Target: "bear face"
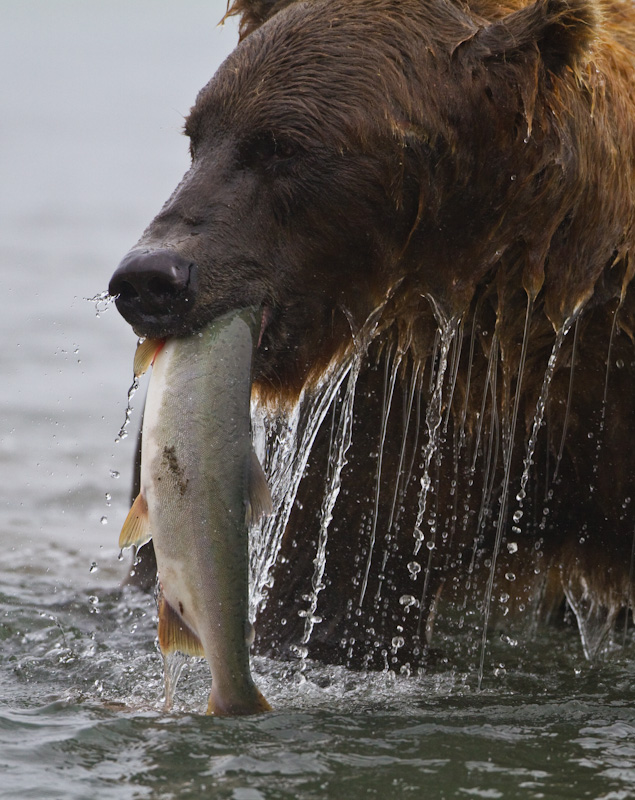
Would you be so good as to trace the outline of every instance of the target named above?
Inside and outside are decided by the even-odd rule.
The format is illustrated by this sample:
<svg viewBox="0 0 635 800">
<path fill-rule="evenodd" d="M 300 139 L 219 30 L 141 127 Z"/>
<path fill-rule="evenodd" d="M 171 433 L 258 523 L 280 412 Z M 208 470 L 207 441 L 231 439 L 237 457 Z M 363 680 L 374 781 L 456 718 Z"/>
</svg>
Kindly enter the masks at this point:
<svg viewBox="0 0 635 800">
<path fill-rule="evenodd" d="M 589 220 L 567 219 L 581 191 L 592 184 L 570 143 L 582 134 L 551 121 L 560 110 L 551 87 L 548 99 L 531 97 L 557 79 L 547 70 L 550 63 L 560 72 L 574 68 L 590 43 L 592 14 L 584 5 L 559 22 L 560 6 L 523 9 L 502 23 L 479 28 L 473 17 L 459 8 L 407 2 L 385 7 L 332 2 L 289 5 L 262 28 L 245 39 L 198 98 L 186 124 L 192 151 L 192 168 L 139 243 L 138 249 L 171 249 L 197 265 L 197 291 L 185 313 L 146 314 L 142 304 L 119 302 L 121 310 L 141 335 L 155 336 L 193 331 L 228 308 L 252 304 L 270 308 L 264 353 L 256 374 L 298 393 L 310 373 L 319 373 L 350 337 L 350 323 L 341 311 L 346 308 L 358 327 L 397 283 L 413 318 L 428 314 L 419 296 L 432 296 L 446 317 L 463 314 L 478 285 L 512 247 L 524 246 L 522 280 L 535 293 L 543 285 L 545 256 L 560 225 L 574 225 L 567 237 L 583 238 Z M 592 253 L 567 253 L 567 268 L 552 277 L 545 301 L 557 326 L 584 303 L 615 249 L 617 236 L 612 230 L 608 241 L 593 242 Z M 311 325 L 332 333 L 312 348 L 304 333 Z M 591 97 L 576 99 L 575 114 L 590 110 Z M 606 159 L 594 151 L 588 155 L 600 171 Z M 610 205 L 609 197 L 595 196 L 588 203 Z M 571 41 L 559 42 L 565 28 Z"/>
<path fill-rule="evenodd" d="M 110 289 L 122 313 L 140 336 L 161 337 L 191 333 L 229 309 L 255 305 L 263 308 L 261 341 L 254 363 L 254 396 L 277 410 L 317 391 L 332 365 L 347 363 L 355 393 L 351 421 L 346 423 L 342 394 L 329 397 L 342 426 L 340 458 L 331 485 L 345 484 L 327 515 L 328 543 L 323 540 L 324 477 L 337 425 L 315 431 L 300 469 L 305 473 L 294 509 L 281 516 L 281 559 L 272 566 L 274 581 L 257 627 L 261 649 L 278 652 L 307 637 L 306 587 L 318 583 L 321 624 L 308 632 L 311 654 L 329 660 L 366 665 L 401 641 L 392 656 L 412 662 L 421 656 L 436 618 L 451 618 L 461 603 L 477 605 L 500 584 L 517 610 L 542 604 L 546 616 L 566 597 L 582 625 L 585 612 L 611 622 L 631 602 L 630 554 L 632 521 L 623 506 L 635 490 L 633 471 L 623 445 L 635 431 L 634 412 L 620 399 L 635 390 L 631 365 L 635 114 L 633 95 L 635 15 L 630 5 L 541 0 L 531 5 L 373 0 L 235 1 L 231 11 L 242 14 L 242 42 L 199 96 L 186 122 L 193 166 L 113 277 Z M 325 588 L 314 570 L 315 548 L 328 554 Z M 293 620 L 281 633 L 280 615 Z M 609 371 L 616 389 L 607 393 Z"/>
</svg>

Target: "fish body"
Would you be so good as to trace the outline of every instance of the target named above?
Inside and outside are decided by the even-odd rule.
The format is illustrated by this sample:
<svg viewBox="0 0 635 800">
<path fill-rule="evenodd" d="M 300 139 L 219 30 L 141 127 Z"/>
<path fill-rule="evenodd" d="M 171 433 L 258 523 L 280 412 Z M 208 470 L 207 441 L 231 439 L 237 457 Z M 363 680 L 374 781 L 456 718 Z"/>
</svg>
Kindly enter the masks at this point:
<svg viewBox="0 0 635 800">
<path fill-rule="evenodd" d="M 270 709 L 268 704 L 256 687 L 250 674 L 249 651 L 253 630 L 248 618 L 248 517 L 251 509 L 265 507 L 267 502 L 257 498 L 268 491 L 251 445 L 250 424 L 251 363 L 258 326 L 253 309 L 228 313 L 192 336 L 168 339 L 155 355 L 143 421 L 140 493 L 121 532 L 120 545 L 125 546 L 152 538 L 156 555 L 159 585 L 159 642 L 164 655 L 175 650 L 206 657 L 213 677 L 208 712 L 223 715 L 251 714 Z"/>
</svg>

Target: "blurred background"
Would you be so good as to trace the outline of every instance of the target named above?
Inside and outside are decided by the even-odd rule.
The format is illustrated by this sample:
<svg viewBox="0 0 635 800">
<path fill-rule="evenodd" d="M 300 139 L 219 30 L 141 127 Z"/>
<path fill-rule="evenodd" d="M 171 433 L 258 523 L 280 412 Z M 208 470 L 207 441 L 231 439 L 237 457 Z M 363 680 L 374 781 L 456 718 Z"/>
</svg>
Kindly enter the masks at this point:
<svg viewBox="0 0 635 800">
<path fill-rule="evenodd" d="M 181 134 L 182 124 L 199 91 L 238 41 L 235 19 L 218 28 L 227 4 L 221 0 L 0 0 L 0 385 L 0 571 L 8 574 L 55 572 L 55 580 L 67 585 L 82 582 L 115 584 L 123 573 L 116 544 L 128 503 L 135 434 L 143 402 L 143 390 L 135 398 L 129 438 L 114 443 L 124 418 L 136 338 L 113 306 L 101 313 L 89 299 L 106 290 L 111 273 L 168 196 L 189 164 L 187 140 Z"/>
</svg>

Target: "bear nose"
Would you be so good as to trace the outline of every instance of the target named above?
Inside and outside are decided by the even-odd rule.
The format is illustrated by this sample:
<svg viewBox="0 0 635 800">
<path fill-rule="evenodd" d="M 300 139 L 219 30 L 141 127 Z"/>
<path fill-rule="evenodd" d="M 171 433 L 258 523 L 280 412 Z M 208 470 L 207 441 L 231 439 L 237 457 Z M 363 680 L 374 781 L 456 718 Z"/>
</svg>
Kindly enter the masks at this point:
<svg viewBox="0 0 635 800">
<path fill-rule="evenodd" d="M 130 324 L 137 325 L 162 323 L 166 324 L 176 316 L 180 316 L 192 306 L 195 292 L 196 264 L 172 250 L 164 249 L 155 250 L 132 250 L 122 261 L 111 278 L 109 286 L 109 295 L 116 297 L 116 305 L 119 311 Z"/>
</svg>

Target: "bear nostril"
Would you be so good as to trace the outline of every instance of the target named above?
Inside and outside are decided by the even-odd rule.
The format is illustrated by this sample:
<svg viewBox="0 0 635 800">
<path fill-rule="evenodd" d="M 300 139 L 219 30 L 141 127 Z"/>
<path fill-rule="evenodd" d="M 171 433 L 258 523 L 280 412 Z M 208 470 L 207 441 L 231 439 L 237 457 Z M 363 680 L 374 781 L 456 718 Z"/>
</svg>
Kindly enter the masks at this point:
<svg viewBox="0 0 635 800">
<path fill-rule="evenodd" d="M 109 293 L 116 298 L 117 307 L 124 317 L 134 325 L 141 322 L 169 324 L 170 319 L 183 313 L 190 308 L 195 291 L 196 264 L 171 250 L 161 249 L 145 251 L 132 251 L 124 258 L 110 281 Z"/>
<path fill-rule="evenodd" d="M 139 293 L 132 284 L 127 281 L 119 281 L 110 283 L 110 294 L 118 300 L 131 301 L 138 297 Z"/>
</svg>

